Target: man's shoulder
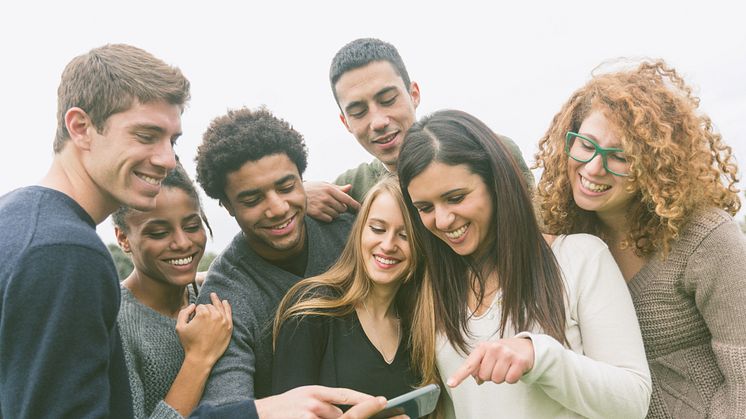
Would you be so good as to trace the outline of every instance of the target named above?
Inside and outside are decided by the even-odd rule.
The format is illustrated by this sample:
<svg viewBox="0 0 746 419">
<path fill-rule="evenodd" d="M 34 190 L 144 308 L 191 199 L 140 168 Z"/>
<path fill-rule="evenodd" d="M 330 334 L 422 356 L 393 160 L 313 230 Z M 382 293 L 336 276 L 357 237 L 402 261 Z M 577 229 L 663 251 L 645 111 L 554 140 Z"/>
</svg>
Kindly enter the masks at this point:
<svg viewBox="0 0 746 419">
<path fill-rule="evenodd" d="M 353 185 L 350 194 L 356 201 L 361 202 L 368 191 L 374 184 L 378 182 L 385 173 L 388 173 L 382 162 L 376 159 L 368 163 L 362 163 L 355 168 L 346 171 L 336 179 L 334 183 L 341 186 L 348 184 Z"/>
<path fill-rule="evenodd" d="M 364 177 L 379 177 L 385 170 L 384 166 L 377 158 L 370 162 L 364 162 L 353 168 L 347 170 L 340 174 L 334 182 L 336 184 L 342 186 L 346 184 L 354 184 L 355 180 L 358 180 Z"/>
<path fill-rule="evenodd" d="M 81 249 L 108 256 L 108 251 L 95 231 L 95 224 L 79 205 L 65 195 L 47 188 L 37 187 L 25 187 L 12 192 L 0 198 L 0 228 L 3 232 L 3 238 L 0 242 L 0 254 L 5 261 L 23 257 L 24 253 L 35 252 L 60 253 L 63 248 L 67 258 Z"/>
<path fill-rule="evenodd" d="M 333 237 L 337 237 L 346 240 L 352 227 L 356 216 L 348 212 L 342 214 L 330 222 L 322 222 L 314 219 L 307 215 L 305 218 L 306 225 L 309 229 L 312 241 L 316 234 L 317 234 L 324 238 Z"/>
</svg>

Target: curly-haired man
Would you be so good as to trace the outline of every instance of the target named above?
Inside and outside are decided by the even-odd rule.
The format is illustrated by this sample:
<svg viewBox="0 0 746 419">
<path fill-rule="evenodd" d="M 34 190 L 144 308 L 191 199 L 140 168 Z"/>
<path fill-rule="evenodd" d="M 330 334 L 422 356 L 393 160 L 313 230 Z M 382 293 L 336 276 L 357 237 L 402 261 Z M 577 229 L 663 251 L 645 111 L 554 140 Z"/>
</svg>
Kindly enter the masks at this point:
<svg viewBox="0 0 746 419">
<path fill-rule="evenodd" d="M 213 369 L 202 400 L 211 403 L 231 402 L 248 397 L 260 398 L 270 394 L 272 353 L 271 340 L 271 324 L 278 304 L 288 289 L 299 280 L 322 273 L 334 262 L 341 251 L 351 228 L 352 215 L 343 215 L 331 223 L 320 223 L 306 216 L 306 198 L 302 178 L 307 162 L 307 152 L 302 136 L 286 122 L 273 116 L 271 112 L 263 108 L 254 111 L 243 108 L 214 119 L 205 134 L 197 156 L 197 179 L 207 194 L 221 203 L 242 229 L 211 265 L 201 296 L 214 292 L 231 300 L 234 316 L 234 333 L 229 347 Z"/>
</svg>

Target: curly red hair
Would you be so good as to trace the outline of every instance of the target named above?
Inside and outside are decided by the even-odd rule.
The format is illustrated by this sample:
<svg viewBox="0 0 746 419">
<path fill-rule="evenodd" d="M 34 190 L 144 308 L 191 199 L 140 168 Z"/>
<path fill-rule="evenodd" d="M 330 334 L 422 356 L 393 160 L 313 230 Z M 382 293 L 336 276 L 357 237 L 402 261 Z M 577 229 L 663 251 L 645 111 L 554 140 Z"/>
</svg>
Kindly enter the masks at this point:
<svg viewBox="0 0 746 419">
<path fill-rule="evenodd" d="M 737 167 L 730 147 L 724 144 L 719 133 L 714 132 L 710 118 L 699 111 L 699 99 L 675 70 L 659 60 L 654 62 L 642 62 L 636 69 L 596 75 L 584 86 L 575 92 L 555 116 L 548 130 L 539 142 L 539 151 L 536 155 L 536 166 L 545 169 L 536 191 L 536 198 L 546 231 L 552 234 L 564 234 L 584 232 L 605 236 L 599 220 L 594 213 L 583 210 L 575 204 L 567 172 L 568 158 L 563 150 L 567 131 L 577 131 L 585 118 L 593 111 L 602 111 L 620 139 L 630 165 L 627 187 L 628 191 L 637 191 L 637 198 L 628 215 L 629 230 L 622 246 L 632 246 L 640 257 L 660 252 L 665 259 L 671 243 L 695 211 L 707 207 L 719 207 L 735 216 L 741 205 L 736 186 L 738 180 Z"/>
</svg>

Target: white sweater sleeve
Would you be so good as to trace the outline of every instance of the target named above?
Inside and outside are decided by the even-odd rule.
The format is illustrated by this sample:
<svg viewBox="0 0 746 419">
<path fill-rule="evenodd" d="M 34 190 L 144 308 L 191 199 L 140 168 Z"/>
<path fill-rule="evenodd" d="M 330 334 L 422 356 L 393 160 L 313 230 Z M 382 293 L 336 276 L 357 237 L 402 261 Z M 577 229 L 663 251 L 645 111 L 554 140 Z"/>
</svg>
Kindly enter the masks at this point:
<svg viewBox="0 0 746 419">
<path fill-rule="evenodd" d="M 631 298 L 621 273 L 606 246 L 597 238 L 586 235 L 567 236 L 573 239 L 561 244 L 565 248 L 556 253 L 567 284 L 568 297 L 566 310 L 570 313 L 567 321 L 576 320 L 582 340 L 582 354 L 567 348 L 548 335 L 523 332 L 517 336 L 531 338 L 535 352 L 534 368 L 522 377 L 523 382 L 541 386 L 547 395 L 569 409 L 589 418 L 643 418 L 647 413 L 652 389 L 651 380 L 639 327 Z"/>
</svg>

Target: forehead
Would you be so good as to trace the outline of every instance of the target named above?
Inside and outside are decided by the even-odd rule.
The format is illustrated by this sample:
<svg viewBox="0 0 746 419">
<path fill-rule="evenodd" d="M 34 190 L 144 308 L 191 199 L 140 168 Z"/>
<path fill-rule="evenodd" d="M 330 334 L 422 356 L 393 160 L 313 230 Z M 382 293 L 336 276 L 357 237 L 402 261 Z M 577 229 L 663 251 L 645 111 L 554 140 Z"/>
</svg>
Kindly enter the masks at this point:
<svg viewBox="0 0 746 419">
<path fill-rule="evenodd" d="M 591 137 L 593 139 L 602 147 L 617 147 L 621 145 L 620 139 L 617 133 L 617 129 L 607 118 L 603 111 L 594 108 L 582 122 L 578 130 L 579 134 Z"/>
<path fill-rule="evenodd" d="M 404 91 L 408 91 L 401 76 L 398 74 L 391 63 L 387 61 L 374 61 L 364 66 L 347 71 L 341 76 L 335 85 L 335 88 L 340 104 L 372 97 L 384 88 L 391 87 L 396 87 Z"/>
<path fill-rule="evenodd" d="M 156 129 L 172 136 L 180 134 L 182 130 L 181 125 L 182 106 L 171 104 L 165 101 L 159 100 L 143 103 L 135 99 L 131 107 L 124 111 L 110 115 L 106 122 L 107 127 L 119 126 L 130 127 L 139 127 Z"/>
<path fill-rule="evenodd" d="M 450 191 L 463 189 L 470 190 L 484 184 L 480 176 L 472 172 L 470 168 L 465 164 L 449 165 L 439 162 L 433 162 L 424 170 L 418 175 L 413 178 L 407 188 L 413 201 L 434 201 L 442 197 L 442 195 Z"/>
<path fill-rule="evenodd" d="M 177 223 L 182 219 L 199 213 L 199 208 L 195 199 L 187 194 L 185 191 L 177 187 L 163 187 L 156 198 L 156 205 L 154 209 L 147 211 L 140 211 L 134 210 L 130 211 L 127 220 L 129 225 L 141 225 L 153 220 L 173 221 Z"/>
<path fill-rule="evenodd" d="M 230 200 L 237 194 L 246 191 L 272 189 L 275 187 L 275 183 L 289 176 L 292 176 L 299 179 L 300 177 L 297 167 L 285 153 L 267 155 L 258 160 L 245 162 L 238 170 L 228 173 L 226 177 L 226 194 Z"/>
<path fill-rule="evenodd" d="M 368 215 L 368 219 L 377 219 L 392 224 L 399 224 L 403 223 L 403 216 L 401 212 L 399 204 L 393 196 L 388 191 L 381 191 L 375 198 L 371 204 L 370 211 Z"/>
</svg>

